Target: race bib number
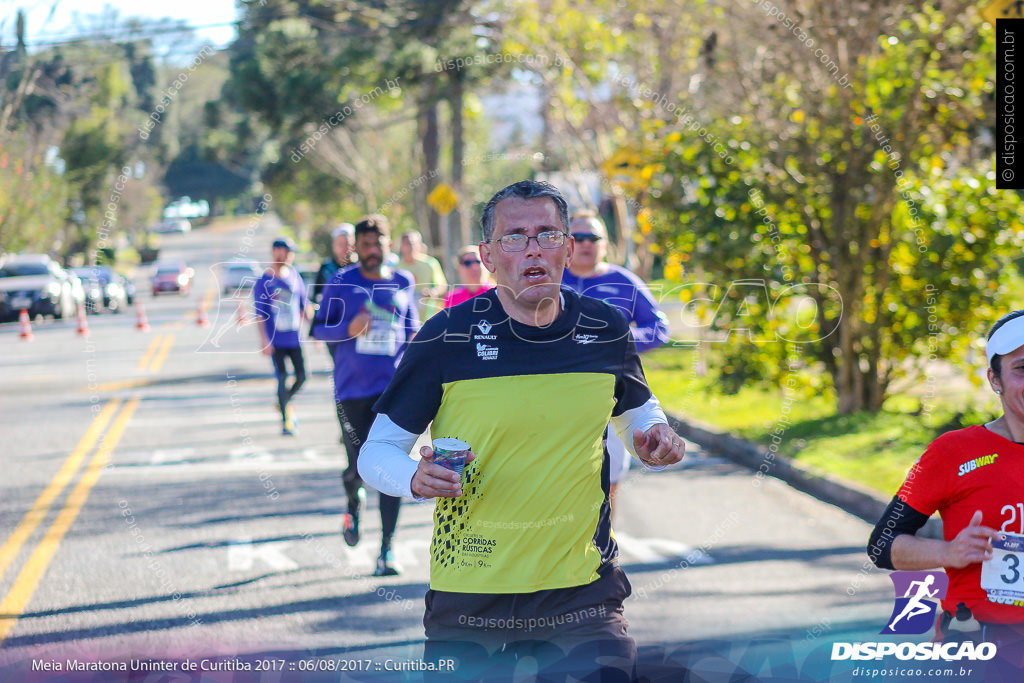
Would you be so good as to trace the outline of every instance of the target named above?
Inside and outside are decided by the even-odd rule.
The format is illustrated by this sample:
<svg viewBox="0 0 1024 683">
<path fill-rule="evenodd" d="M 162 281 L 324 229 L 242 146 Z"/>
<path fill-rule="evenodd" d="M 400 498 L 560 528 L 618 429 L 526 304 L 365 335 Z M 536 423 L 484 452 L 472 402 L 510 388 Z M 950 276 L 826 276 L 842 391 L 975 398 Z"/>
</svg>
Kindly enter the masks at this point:
<svg viewBox="0 0 1024 683">
<path fill-rule="evenodd" d="M 298 300 L 290 289 L 282 287 L 276 290 L 274 294 L 274 304 L 276 309 L 275 330 L 282 332 L 291 332 L 299 329 L 301 318 L 301 311 L 298 304 Z"/>
<path fill-rule="evenodd" d="M 371 322 L 370 329 L 366 334 L 359 336 L 356 340 L 355 351 L 360 354 L 373 355 L 395 356 L 398 351 L 398 332 L 396 324 L 390 320 L 382 320 L 374 318 Z"/>
<path fill-rule="evenodd" d="M 993 557 L 982 564 L 981 579 L 981 586 L 987 593 L 989 601 L 1002 604 L 1012 604 L 1024 600 L 1024 536 L 1007 534 L 1004 540 L 992 539 Z"/>
</svg>

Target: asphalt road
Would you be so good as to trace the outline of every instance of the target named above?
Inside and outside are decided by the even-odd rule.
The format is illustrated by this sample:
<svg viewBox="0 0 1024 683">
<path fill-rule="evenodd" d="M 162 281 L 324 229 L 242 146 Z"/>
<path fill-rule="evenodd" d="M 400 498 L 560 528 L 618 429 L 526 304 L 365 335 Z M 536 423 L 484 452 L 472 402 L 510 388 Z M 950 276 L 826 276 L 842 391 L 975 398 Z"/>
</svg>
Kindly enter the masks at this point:
<svg viewBox="0 0 1024 683">
<path fill-rule="evenodd" d="M 380 519 L 364 514 L 364 541 L 353 550 L 340 541 L 339 524 L 344 502 L 339 476 L 344 464 L 325 349 L 311 340 L 305 351 L 312 377 L 296 399 L 301 431 L 293 438 L 280 435 L 270 360 L 259 353 L 257 331 L 234 321 L 239 301 L 219 295 L 215 263 L 237 256 L 265 259 L 277 224 L 270 218 L 164 238 L 164 257 L 181 256 L 197 271 L 191 295 L 151 298 L 144 270 L 136 278 L 151 330 L 138 331 L 134 312 L 89 317 L 90 336 L 77 335 L 74 321 L 36 325 L 32 342 L 19 340 L 16 324 L 0 326 L 3 434 L 0 458 L 0 680 L 78 680 L 66 672 L 67 662 L 121 662 L 131 659 L 176 667 L 177 680 L 417 680 L 418 673 L 385 674 L 383 670 L 420 659 L 432 505 L 405 504 L 394 549 L 403 574 L 386 580 L 372 577 Z M 691 444 L 686 462 L 663 473 L 633 472 L 622 490 L 616 526 L 622 560 L 635 590 L 625 606 L 641 653 L 641 673 L 680 681 L 685 664 L 692 680 L 728 680 L 737 666 L 767 679 L 784 674 L 794 680 L 854 680 L 851 663 L 825 663 L 832 640 L 876 639 L 892 607 L 892 586 L 883 572 L 864 570 L 867 524 L 771 479 L 763 479 Z M 261 662 L 271 671 L 232 673 L 239 663 Z M 199 302 L 209 303 L 209 327 L 196 324 Z M 183 672 L 184 661 L 209 661 L 206 672 Z M 108 673 L 81 680 L 126 679 L 127 674 Z"/>
</svg>

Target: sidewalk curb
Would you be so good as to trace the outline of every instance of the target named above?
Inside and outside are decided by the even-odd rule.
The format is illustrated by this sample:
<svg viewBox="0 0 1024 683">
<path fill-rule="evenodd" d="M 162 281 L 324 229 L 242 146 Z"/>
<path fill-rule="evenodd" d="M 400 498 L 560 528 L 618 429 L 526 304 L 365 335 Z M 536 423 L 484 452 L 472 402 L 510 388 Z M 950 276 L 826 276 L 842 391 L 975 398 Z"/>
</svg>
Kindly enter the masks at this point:
<svg viewBox="0 0 1024 683">
<path fill-rule="evenodd" d="M 763 472 L 765 476 L 772 476 L 800 491 L 839 508 L 873 525 L 879 520 L 890 501 L 881 497 L 875 492 L 856 484 L 795 463 L 783 455 L 770 453 L 767 448 L 723 432 L 714 431 L 706 425 L 702 425 L 668 414 L 670 424 L 678 434 L 707 450 L 724 457 L 755 472 Z M 929 538 L 942 538 L 941 520 L 932 517 L 917 535 Z"/>
</svg>

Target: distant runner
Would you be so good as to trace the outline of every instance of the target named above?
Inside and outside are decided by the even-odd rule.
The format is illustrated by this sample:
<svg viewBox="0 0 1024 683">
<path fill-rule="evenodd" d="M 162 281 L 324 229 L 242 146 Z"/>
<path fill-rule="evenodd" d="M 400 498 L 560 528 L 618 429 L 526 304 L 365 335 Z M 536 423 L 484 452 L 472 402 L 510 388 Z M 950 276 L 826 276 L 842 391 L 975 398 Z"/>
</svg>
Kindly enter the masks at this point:
<svg viewBox="0 0 1024 683">
<path fill-rule="evenodd" d="M 450 308 L 493 288 L 494 286 L 483 267 L 477 245 L 467 245 L 459 250 L 456 260 L 458 279 L 452 289 L 446 296 L 444 302 L 444 308 Z"/>
<path fill-rule="evenodd" d="M 312 328 L 315 338 L 338 343 L 335 352 L 334 386 L 337 416 L 342 428 L 348 463 L 342 477 L 347 497 L 347 512 L 343 515 L 342 526 L 344 540 L 351 547 L 360 541 L 360 519 L 365 492 L 357 467 L 358 459 L 374 418 L 373 406 L 388 384 L 407 345 L 419 327 L 413 277 L 405 271 L 395 271 L 385 265 L 390 249 L 390 228 L 385 216 L 374 215 L 363 218 L 355 226 L 355 241 L 358 263 L 342 271 L 326 285 Z M 374 574 L 380 577 L 399 574 L 391 549 L 400 509 L 401 497 L 381 493 L 379 505 L 382 529 L 381 548 Z"/>
<path fill-rule="evenodd" d="M 643 280 L 627 269 L 607 262 L 607 229 L 594 211 L 584 210 L 574 214 L 570 227 L 575 247 L 573 258 L 563 277 L 563 285 L 581 294 L 602 300 L 615 306 L 627 317 L 639 353 L 643 353 L 666 343 L 669 339 L 667 319 Z M 626 448 L 613 429 L 608 429 L 606 445 L 610 458 L 610 501 L 614 512 L 619 483 L 628 471 L 632 459 L 626 452 Z"/>
<path fill-rule="evenodd" d="M 297 420 L 290 402 L 305 382 L 306 376 L 300 338 L 301 322 L 308 312 L 305 286 L 298 273 L 291 265 L 294 259 L 295 246 L 288 238 L 282 237 L 275 240 L 272 245 L 273 262 L 253 287 L 254 307 L 263 353 L 272 357 L 277 383 L 277 397 L 282 420 L 282 435 L 293 436 L 297 429 Z M 288 373 L 285 360 L 291 363 L 295 378 L 291 388 L 287 386 Z"/>
</svg>

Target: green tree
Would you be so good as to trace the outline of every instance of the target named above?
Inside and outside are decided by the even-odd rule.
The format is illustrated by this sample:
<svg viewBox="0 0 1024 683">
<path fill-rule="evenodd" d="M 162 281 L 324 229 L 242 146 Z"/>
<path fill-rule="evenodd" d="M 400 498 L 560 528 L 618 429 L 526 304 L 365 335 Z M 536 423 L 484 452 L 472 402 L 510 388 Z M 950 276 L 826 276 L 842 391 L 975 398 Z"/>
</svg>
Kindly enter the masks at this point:
<svg viewBox="0 0 1024 683">
<path fill-rule="evenodd" d="M 484 72 L 465 69 L 437 69 L 440 57 L 472 55 L 486 47 L 486 22 L 464 0 L 424 3 L 395 0 L 380 3 L 356 2 L 341 7 L 302 0 L 270 0 L 247 3 L 238 41 L 232 47 L 232 77 L 224 98 L 255 114 L 275 142 L 276 154 L 271 156 L 264 179 L 276 185 L 275 196 L 290 196 L 284 184 L 309 183 L 313 175 L 324 174 L 336 182 L 314 182 L 311 187 L 341 192 L 356 207 L 395 209 L 426 229 L 428 243 L 443 243 L 434 214 L 425 211 L 427 193 L 442 179 L 460 185 L 468 129 L 465 114 L 474 83 Z M 468 234 L 468 212 L 463 212 L 452 221 Z M 447 104 L 451 135 L 445 136 L 441 116 Z M 453 160 L 445 165 L 442 155 L 447 148 Z"/>
<path fill-rule="evenodd" d="M 700 88 L 713 61 L 717 38 L 711 28 L 716 11 L 701 0 L 684 3 L 661 0 L 651 2 L 596 0 L 573 2 L 566 0 L 545 0 L 541 3 L 516 5 L 500 28 L 505 52 L 526 57 L 518 66 L 533 77 L 531 81 L 540 87 L 544 97 L 545 130 L 542 145 L 545 171 L 580 169 L 601 171 L 603 178 L 602 191 L 614 198 L 614 233 L 620 238 L 616 257 L 641 272 L 650 273 L 654 253 L 659 250 L 652 231 L 632 233 L 632 215 L 643 209 L 649 177 L 623 183 L 621 169 L 631 175 L 637 168 L 620 169 L 620 161 L 641 157 L 644 142 L 651 134 L 651 122 L 669 115 L 664 105 Z"/>
<path fill-rule="evenodd" d="M 814 322 L 801 328 L 793 296 L 790 308 L 771 309 L 771 297 L 757 306 L 725 305 L 718 330 L 751 329 L 757 341 L 803 340 L 832 380 L 841 413 L 880 408 L 893 381 L 930 358 L 951 358 L 1006 305 L 1006 266 L 1021 247 L 1019 195 L 995 190 L 990 153 L 978 140 L 988 120 L 994 55 L 993 33 L 967 2 L 943 2 L 919 7 L 877 1 L 854 4 L 836 2 L 794 2 L 785 21 L 757 9 L 729 17 L 734 30 L 724 42 L 724 58 L 709 79 L 716 97 L 705 97 L 693 118 L 670 118 L 651 125 L 648 158 L 652 195 L 667 218 L 661 232 L 674 248 L 672 260 L 714 275 L 720 282 L 764 278 L 774 294 L 795 283 L 816 303 Z M 744 378 L 780 375 L 785 348 L 779 343 L 753 344 L 742 335 L 731 334 L 725 344 L 728 361 Z M 740 38 L 753 29 L 777 37 L 767 46 L 751 47 Z"/>
<path fill-rule="evenodd" d="M 30 156 L 31 142 L 25 134 L 6 134 L 0 140 L 0 252 L 49 252 L 62 231 L 66 217 L 66 203 L 70 189 L 65 178 L 42 158 Z"/>
<path fill-rule="evenodd" d="M 5 79 L 0 87 L 1 108 L 0 143 L 11 154 L 18 153 L 15 177 L 5 179 L 12 192 L 8 199 L 0 247 L 45 251 L 66 259 L 91 250 L 103 224 L 113 225 L 103 214 L 109 212 L 115 179 L 126 165 L 131 166 L 131 186 L 119 193 L 114 230 L 105 231 L 112 240 L 115 231 L 149 213 L 160 202 L 153 188 L 154 180 L 134 177 L 145 156 L 133 127 L 142 116 L 136 83 L 146 83 L 142 46 L 132 43 L 116 43 L 106 36 L 90 34 L 90 38 L 28 52 L 19 49 L 0 56 Z"/>
</svg>

